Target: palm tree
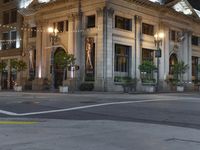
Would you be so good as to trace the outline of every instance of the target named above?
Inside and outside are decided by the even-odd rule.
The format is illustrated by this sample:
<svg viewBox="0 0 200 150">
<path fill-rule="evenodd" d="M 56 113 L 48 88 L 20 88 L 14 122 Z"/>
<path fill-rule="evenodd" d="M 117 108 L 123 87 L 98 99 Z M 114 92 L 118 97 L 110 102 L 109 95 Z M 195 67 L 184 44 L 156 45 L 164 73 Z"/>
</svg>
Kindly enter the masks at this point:
<svg viewBox="0 0 200 150">
<path fill-rule="evenodd" d="M 56 65 L 60 67 L 62 70 L 63 68 L 63 81 L 62 83 L 64 87 L 64 81 L 66 76 L 66 72 L 67 68 L 71 66 L 71 65 L 75 65 L 75 60 L 76 60 L 73 54 L 68 54 L 70 53 L 63 51 L 61 51 L 57 53 L 56 52 L 54 60 L 55 64 Z"/>
<path fill-rule="evenodd" d="M 146 82 L 152 82 L 154 80 L 153 77 L 153 73 L 156 69 L 156 66 L 152 63 L 154 62 L 148 61 L 144 61 L 139 67 L 140 72 L 144 75 L 140 77 L 142 77 L 142 81 L 145 83 Z"/>
<path fill-rule="evenodd" d="M 178 83 L 183 84 L 183 76 L 189 68 L 189 66 L 182 61 L 175 63 L 173 69 L 174 74 L 174 78 L 178 81 L 181 81 Z"/>
<path fill-rule="evenodd" d="M 26 62 L 25 62 L 22 60 L 14 60 L 12 61 L 11 62 L 11 68 L 15 70 L 15 71 L 20 73 L 21 72 L 26 70 L 27 69 L 27 65 Z M 17 84 L 20 84 L 21 80 L 21 73 L 20 75 L 20 79 Z"/>
</svg>

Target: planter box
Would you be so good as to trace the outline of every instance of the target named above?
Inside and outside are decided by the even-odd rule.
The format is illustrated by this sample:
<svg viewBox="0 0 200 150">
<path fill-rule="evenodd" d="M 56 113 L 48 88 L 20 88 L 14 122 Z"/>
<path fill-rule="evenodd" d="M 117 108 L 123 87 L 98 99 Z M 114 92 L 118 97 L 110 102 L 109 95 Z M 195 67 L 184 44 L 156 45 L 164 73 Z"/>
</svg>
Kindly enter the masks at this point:
<svg viewBox="0 0 200 150">
<path fill-rule="evenodd" d="M 23 91 L 22 90 L 22 86 L 14 86 L 14 91 L 19 92 Z"/>
<path fill-rule="evenodd" d="M 177 92 L 184 92 L 184 86 L 177 86 Z"/>
<path fill-rule="evenodd" d="M 59 88 L 59 92 L 62 93 L 68 93 L 68 86 L 60 86 Z"/>
<path fill-rule="evenodd" d="M 155 85 L 153 85 L 143 84 L 142 87 L 142 91 L 145 92 L 150 93 L 154 93 L 155 91 Z"/>
</svg>

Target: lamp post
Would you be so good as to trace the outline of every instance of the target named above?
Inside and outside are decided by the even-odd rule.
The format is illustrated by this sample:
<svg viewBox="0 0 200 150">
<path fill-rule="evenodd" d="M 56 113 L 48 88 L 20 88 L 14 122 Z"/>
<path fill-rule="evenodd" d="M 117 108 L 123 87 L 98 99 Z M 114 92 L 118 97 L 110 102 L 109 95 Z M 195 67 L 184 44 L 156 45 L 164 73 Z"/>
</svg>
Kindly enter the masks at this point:
<svg viewBox="0 0 200 150">
<path fill-rule="evenodd" d="M 157 59 L 157 81 L 156 90 L 158 93 L 159 87 L 159 78 L 160 80 L 159 73 L 159 66 L 160 62 L 159 58 L 162 57 L 162 52 L 160 46 L 162 46 L 162 42 L 164 37 L 164 33 L 163 32 L 159 32 L 154 35 L 154 39 L 155 45 L 157 49 L 155 52 L 155 56 Z"/>
<path fill-rule="evenodd" d="M 49 27 L 48 30 L 49 35 L 51 44 L 52 44 L 52 48 L 54 45 L 58 40 L 58 34 L 57 36 L 58 30 L 52 27 Z M 53 55 L 54 53 L 52 49 L 51 50 L 51 71 L 52 79 L 51 86 L 51 90 L 54 90 L 55 89 L 54 84 L 55 80 L 54 82 L 54 60 Z"/>
</svg>

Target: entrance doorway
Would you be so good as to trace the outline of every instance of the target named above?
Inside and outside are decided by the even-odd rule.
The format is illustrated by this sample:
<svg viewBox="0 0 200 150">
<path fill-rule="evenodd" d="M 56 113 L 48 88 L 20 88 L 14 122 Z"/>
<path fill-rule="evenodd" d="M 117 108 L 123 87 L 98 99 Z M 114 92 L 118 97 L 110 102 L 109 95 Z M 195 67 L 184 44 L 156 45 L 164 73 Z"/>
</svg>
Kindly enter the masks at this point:
<svg viewBox="0 0 200 150">
<path fill-rule="evenodd" d="M 62 85 L 64 70 L 63 71 L 62 66 L 56 65 L 55 60 L 55 56 L 60 53 L 64 53 L 63 52 L 65 53 L 65 50 L 63 48 L 59 47 L 60 48 L 57 48 L 54 54 L 54 88 L 58 89 L 60 85 L 61 86 Z M 67 72 L 66 75 L 67 77 Z"/>
<path fill-rule="evenodd" d="M 1 85 L 3 90 L 4 89 L 8 89 L 8 71 L 6 70 L 2 72 Z"/>
</svg>

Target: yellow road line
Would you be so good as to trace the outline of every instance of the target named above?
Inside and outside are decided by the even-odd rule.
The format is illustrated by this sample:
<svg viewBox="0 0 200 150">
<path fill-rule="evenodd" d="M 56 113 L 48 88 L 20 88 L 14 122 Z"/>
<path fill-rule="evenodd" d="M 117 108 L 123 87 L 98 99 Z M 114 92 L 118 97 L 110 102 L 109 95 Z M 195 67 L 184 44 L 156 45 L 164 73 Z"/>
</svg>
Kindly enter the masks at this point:
<svg viewBox="0 0 200 150">
<path fill-rule="evenodd" d="M 0 125 L 29 125 L 36 124 L 39 122 L 33 121 L 0 121 Z"/>
</svg>

